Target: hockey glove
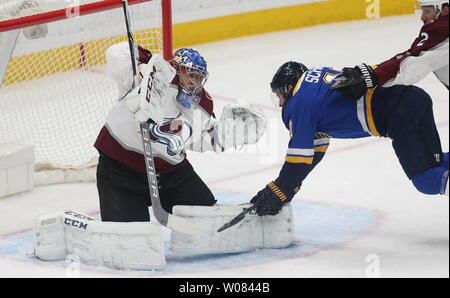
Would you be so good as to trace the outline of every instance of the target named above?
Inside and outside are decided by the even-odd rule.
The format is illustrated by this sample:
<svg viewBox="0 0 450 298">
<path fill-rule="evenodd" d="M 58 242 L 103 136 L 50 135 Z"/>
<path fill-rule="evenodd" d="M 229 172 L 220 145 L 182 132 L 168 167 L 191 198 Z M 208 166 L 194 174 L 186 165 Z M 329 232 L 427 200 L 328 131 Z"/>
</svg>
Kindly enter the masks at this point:
<svg viewBox="0 0 450 298">
<path fill-rule="evenodd" d="M 368 89 L 375 87 L 377 84 L 377 76 L 373 69 L 369 65 L 364 64 L 351 68 L 344 68 L 342 74 L 338 75 L 335 79 L 335 81 L 330 88 L 339 92 L 346 97 L 356 100 L 360 99 L 366 93 Z"/>
<path fill-rule="evenodd" d="M 266 130 L 267 125 L 267 121 L 263 111 L 260 109 L 250 104 L 243 102 L 228 105 L 224 107 L 220 119 L 215 126 L 219 137 L 219 142 L 223 147 L 226 150 L 235 146 L 240 146 L 257 143 Z"/>
<path fill-rule="evenodd" d="M 252 198 L 250 202 L 257 205 L 256 212 L 259 216 L 272 215 L 276 215 L 281 209 L 284 203 L 291 201 L 280 189 L 274 182 L 270 182 L 264 189 L 258 192 L 256 196 Z"/>
</svg>

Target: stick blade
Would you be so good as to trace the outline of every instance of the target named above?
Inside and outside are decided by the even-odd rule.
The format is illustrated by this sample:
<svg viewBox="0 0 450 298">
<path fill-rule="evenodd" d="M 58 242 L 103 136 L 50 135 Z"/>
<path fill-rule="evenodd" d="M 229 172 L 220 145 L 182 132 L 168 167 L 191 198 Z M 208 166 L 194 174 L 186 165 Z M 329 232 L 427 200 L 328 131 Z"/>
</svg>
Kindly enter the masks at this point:
<svg viewBox="0 0 450 298">
<path fill-rule="evenodd" d="M 221 232 L 235 225 L 244 219 L 246 214 L 249 213 L 253 212 L 257 208 L 257 204 L 254 204 L 250 207 L 243 210 L 245 211 L 242 212 L 230 221 L 218 229 L 217 232 Z"/>
<path fill-rule="evenodd" d="M 217 230 L 217 232 L 221 232 L 235 225 L 244 219 L 245 215 L 245 213 L 242 213 L 240 214 L 234 218 L 229 222 L 225 224 Z"/>
</svg>

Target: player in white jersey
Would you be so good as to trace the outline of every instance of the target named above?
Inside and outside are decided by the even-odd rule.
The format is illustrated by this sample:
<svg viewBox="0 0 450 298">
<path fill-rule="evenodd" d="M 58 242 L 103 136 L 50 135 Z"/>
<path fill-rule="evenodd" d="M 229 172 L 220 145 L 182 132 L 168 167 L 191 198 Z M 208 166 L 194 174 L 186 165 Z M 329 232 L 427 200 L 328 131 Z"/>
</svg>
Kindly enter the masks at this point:
<svg viewBox="0 0 450 298">
<path fill-rule="evenodd" d="M 249 105 L 234 105 L 225 107 L 219 120 L 215 119 L 212 98 L 203 87 L 208 77 L 207 64 L 197 51 L 185 48 L 175 52 L 174 58 L 169 61 L 176 72 L 175 76 L 162 96 L 162 125 L 150 124 L 150 134 L 159 188 L 161 204 L 166 211 L 171 212 L 174 205 L 197 205 L 210 206 L 215 204 L 216 200 L 208 187 L 196 173 L 186 157 L 186 150 L 201 152 L 210 151 L 221 152 L 232 146 L 255 143 L 265 131 L 265 120 L 260 111 Z M 140 130 L 140 122 L 146 122 L 155 111 L 147 102 L 136 100 L 140 95 L 138 87 L 132 90 L 133 78 L 128 43 L 120 43 L 109 48 L 106 54 L 108 73 L 117 83 L 121 99 L 110 111 L 95 144 L 100 154 L 97 176 L 97 182 L 102 220 L 119 222 L 134 221 L 150 221 L 148 208 L 151 204 Z M 149 51 L 139 47 L 139 69 L 141 74 L 153 75 L 152 69 L 148 69 L 156 57 Z M 235 119 L 246 119 L 248 125 L 240 137 L 230 136 L 229 132 L 234 130 Z"/>
<path fill-rule="evenodd" d="M 419 0 L 417 3 L 417 12 L 424 24 L 421 29 L 418 36 L 414 41 L 409 49 L 392 57 L 392 58 L 372 67 L 365 64 L 351 68 L 344 68 L 342 75 L 336 78 L 336 82 L 332 88 L 340 92 L 345 96 L 357 100 L 363 96 L 368 89 L 376 85 L 379 87 L 388 87 L 396 85 L 411 85 L 417 83 L 431 73 L 434 73 L 440 82 L 448 89 L 449 85 L 449 0 Z"/>
</svg>

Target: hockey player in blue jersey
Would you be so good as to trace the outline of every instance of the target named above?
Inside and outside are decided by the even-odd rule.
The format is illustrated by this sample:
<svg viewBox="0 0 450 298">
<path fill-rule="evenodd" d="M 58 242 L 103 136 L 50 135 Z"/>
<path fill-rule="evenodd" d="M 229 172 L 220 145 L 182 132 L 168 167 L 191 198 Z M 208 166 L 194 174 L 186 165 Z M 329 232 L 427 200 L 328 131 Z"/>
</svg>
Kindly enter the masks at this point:
<svg viewBox="0 0 450 298">
<path fill-rule="evenodd" d="M 418 191 L 427 194 L 444 194 L 448 196 L 448 182 L 449 154 L 442 152 L 440 140 L 434 121 L 431 98 L 426 92 L 416 86 L 395 86 L 387 88 L 370 88 L 363 97 L 356 101 L 346 97 L 330 88 L 335 77 L 342 72 L 327 67 L 308 69 L 303 64 L 291 61 L 282 65 L 275 74 L 270 87 L 277 97 L 282 108 L 282 119 L 286 127 L 290 132 L 290 140 L 284 164 L 277 179 L 271 182 L 250 201 L 257 205 L 256 213 L 260 215 L 276 215 L 284 203 L 289 202 L 299 190 L 305 178 L 322 159 L 328 147 L 331 138 L 360 138 L 373 136 L 391 137 L 393 147 L 403 169 Z"/>
</svg>

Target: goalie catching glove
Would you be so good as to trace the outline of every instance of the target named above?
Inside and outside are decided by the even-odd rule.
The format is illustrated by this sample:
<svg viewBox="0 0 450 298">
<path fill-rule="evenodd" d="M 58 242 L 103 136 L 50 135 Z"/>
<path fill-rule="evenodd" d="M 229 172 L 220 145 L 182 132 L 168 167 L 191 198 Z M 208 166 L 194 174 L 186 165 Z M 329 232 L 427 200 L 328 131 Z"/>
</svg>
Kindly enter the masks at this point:
<svg viewBox="0 0 450 298">
<path fill-rule="evenodd" d="M 331 89 L 335 90 L 339 92 L 346 97 L 352 99 L 357 100 L 364 96 L 368 89 L 375 87 L 377 84 L 377 76 L 372 67 L 365 64 L 351 68 L 344 68 L 341 74 L 336 77 L 332 86 Z"/>
<path fill-rule="evenodd" d="M 238 103 L 234 104 L 231 104 L 224 107 L 220 119 L 215 126 L 218 133 L 219 138 L 218 142 L 222 145 L 223 151 L 236 146 L 256 143 L 261 138 L 265 131 L 267 126 L 267 122 L 264 113 L 259 109 L 247 103 Z"/>
<path fill-rule="evenodd" d="M 159 125 L 163 125 L 163 106 L 166 93 L 170 85 L 176 74 L 176 70 L 166 61 L 160 55 L 154 55 L 150 60 L 148 64 L 141 64 L 140 67 L 143 78 L 139 85 L 128 94 L 124 99 L 126 102 L 128 108 L 134 115 L 135 120 L 141 123 L 145 123 L 149 121 L 153 122 Z"/>
</svg>

